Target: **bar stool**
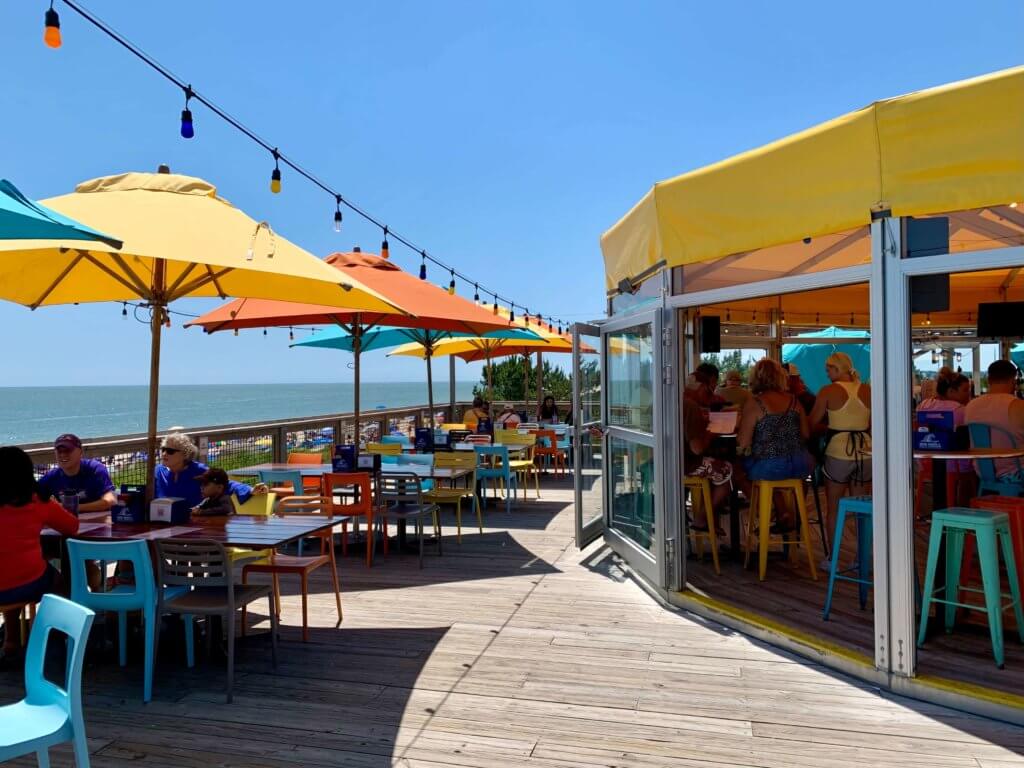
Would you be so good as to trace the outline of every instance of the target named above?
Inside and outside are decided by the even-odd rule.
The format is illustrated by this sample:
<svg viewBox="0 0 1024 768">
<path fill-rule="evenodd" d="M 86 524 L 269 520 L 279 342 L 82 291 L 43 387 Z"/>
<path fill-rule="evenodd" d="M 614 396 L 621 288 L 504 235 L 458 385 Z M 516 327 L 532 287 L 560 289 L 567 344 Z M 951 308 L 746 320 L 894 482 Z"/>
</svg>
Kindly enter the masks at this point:
<svg viewBox="0 0 1024 768">
<path fill-rule="evenodd" d="M 923 647 L 926 638 L 931 602 L 945 604 L 944 623 L 946 632 L 952 632 L 957 606 L 987 613 L 995 663 L 999 669 L 1004 667 L 1004 648 L 1002 614 L 1008 607 L 1014 609 L 1020 639 L 1024 643 L 1024 621 L 1019 584 L 1012 576 L 1016 570 L 1008 515 L 1000 512 L 955 507 L 933 512 L 920 625 L 917 640 L 918 647 Z M 969 532 L 974 534 L 981 566 L 983 589 L 970 588 L 959 585 L 965 535 Z M 934 597 L 934 584 L 939 552 L 943 534 L 947 535 L 945 559 L 946 585 L 943 598 Z M 1010 577 L 1010 595 L 1001 593 L 999 558 L 999 546 Z M 960 590 L 984 594 L 985 606 L 958 602 Z M 1011 597 L 1011 602 L 1003 606 L 1002 597 Z"/>
<path fill-rule="evenodd" d="M 704 550 L 703 541 L 707 538 L 711 551 L 712 559 L 716 575 L 720 575 L 720 569 L 717 537 L 715 533 L 715 520 L 711 497 L 711 485 L 709 479 L 705 477 L 685 476 L 684 481 L 684 489 L 690 492 L 694 511 L 699 508 L 704 510 L 708 527 L 706 531 L 696 530 L 692 524 L 687 527 L 692 546 L 696 552 L 699 559 L 703 560 Z"/>
<path fill-rule="evenodd" d="M 806 548 L 810 574 L 813 580 L 818 580 L 813 554 L 811 550 L 808 515 L 804 493 L 804 479 L 787 479 L 785 480 L 759 480 L 754 482 L 745 538 L 746 552 L 744 562 L 744 568 L 748 566 L 754 534 L 754 519 L 756 513 L 758 525 L 759 580 L 764 581 L 766 575 L 771 513 L 773 506 L 774 495 L 776 491 L 792 492 L 798 511 L 800 536 L 795 539 L 782 538 L 782 544 L 801 544 Z"/>
<path fill-rule="evenodd" d="M 827 594 L 823 614 L 823 620 L 829 620 L 835 582 L 841 580 L 858 584 L 860 609 L 865 609 L 868 590 L 873 584 L 871 576 L 872 566 L 872 553 L 873 521 L 871 496 L 849 496 L 841 499 L 839 503 L 834 536 Z M 847 515 L 855 515 L 857 530 L 857 565 L 839 571 L 838 564 Z M 845 575 L 852 571 L 857 571 L 857 577 Z"/>
</svg>

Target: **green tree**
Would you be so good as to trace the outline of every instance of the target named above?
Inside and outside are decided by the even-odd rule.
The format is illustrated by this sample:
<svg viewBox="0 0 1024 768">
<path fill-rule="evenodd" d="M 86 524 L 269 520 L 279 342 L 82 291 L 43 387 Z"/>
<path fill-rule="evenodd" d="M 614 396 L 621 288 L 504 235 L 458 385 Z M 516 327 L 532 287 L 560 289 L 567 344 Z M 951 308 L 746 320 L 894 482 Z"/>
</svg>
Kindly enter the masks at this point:
<svg viewBox="0 0 1024 768">
<path fill-rule="evenodd" d="M 756 361 L 753 356 L 744 361 L 742 355 L 742 350 L 736 349 L 725 353 L 709 354 L 702 355 L 701 360 L 702 363 L 710 363 L 718 367 L 721 377 L 724 378 L 725 374 L 730 371 L 738 371 L 745 381 L 748 380 L 748 375 L 750 370 Z"/>
<path fill-rule="evenodd" d="M 492 376 L 493 396 L 494 400 L 524 401 L 524 371 L 525 361 L 522 356 L 516 355 L 493 364 Z M 564 371 L 545 360 L 543 364 L 543 387 L 544 395 L 550 395 L 560 401 L 570 400 L 572 396 L 572 379 Z M 536 402 L 536 367 L 531 365 L 529 373 L 529 388 L 527 399 L 531 402 Z M 474 394 L 487 398 L 487 373 L 485 367 L 481 375 L 481 382 L 474 387 Z"/>
</svg>

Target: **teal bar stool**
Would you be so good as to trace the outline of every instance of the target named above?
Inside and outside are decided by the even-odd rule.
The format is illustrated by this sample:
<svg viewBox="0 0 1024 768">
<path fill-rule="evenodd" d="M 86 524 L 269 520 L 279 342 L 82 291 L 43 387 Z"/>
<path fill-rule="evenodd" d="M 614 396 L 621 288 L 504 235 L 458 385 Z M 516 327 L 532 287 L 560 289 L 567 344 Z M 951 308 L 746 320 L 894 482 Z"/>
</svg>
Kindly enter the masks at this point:
<svg viewBox="0 0 1024 768">
<path fill-rule="evenodd" d="M 1024 643 L 1024 614 L 1018 581 L 1012 577 L 1016 570 L 1008 517 L 1005 513 L 964 508 L 952 508 L 933 512 L 929 545 L 924 594 L 917 644 L 920 648 L 925 643 L 930 606 L 933 602 L 945 605 L 944 624 L 946 632 L 952 632 L 957 607 L 987 612 L 994 657 L 998 669 L 1004 667 L 1004 648 L 1002 614 L 1008 607 L 1014 609 L 1020 640 Z M 982 577 L 983 589 L 963 587 L 959 582 L 964 549 L 964 541 L 967 533 L 973 533 L 976 539 Z M 940 546 L 944 533 L 946 537 L 946 582 L 945 593 L 941 599 L 934 596 L 934 584 Z M 999 554 L 999 547 L 1009 574 L 1010 595 L 1001 593 Z M 959 602 L 960 591 L 974 592 L 984 594 L 985 602 L 984 606 Z M 1004 605 L 1002 599 L 1009 596 L 1010 602 Z"/>
<path fill-rule="evenodd" d="M 89 609 L 52 594 L 43 596 L 30 636 L 24 669 L 26 696 L 22 701 L 0 707 L 0 762 L 35 752 L 39 768 L 50 766 L 48 747 L 71 741 L 77 768 L 86 768 L 90 766 L 81 698 L 81 677 L 86 643 L 95 614 Z M 52 683 L 44 674 L 46 647 L 53 629 L 67 637 L 67 665 L 63 684 Z"/>
<path fill-rule="evenodd" d="M 873 521 L 871 496 L 849 496 L 841 499 L 839 503 L 834 537 L 827 593 L 823 614 L 823 620 L 829 620 L 835 584 L 837 580 L 850 582 L 858 584 L 860 609 L 866 608 L 868 589 L 872 586 L 873 540 Z M 847 516 L 855 516 L 857 531 L 857 560 L 856 565 L 840 570 L 838 566 L 839 557 Z M 846 575 L 856 571 L 856 576 Z"/>
</svg>

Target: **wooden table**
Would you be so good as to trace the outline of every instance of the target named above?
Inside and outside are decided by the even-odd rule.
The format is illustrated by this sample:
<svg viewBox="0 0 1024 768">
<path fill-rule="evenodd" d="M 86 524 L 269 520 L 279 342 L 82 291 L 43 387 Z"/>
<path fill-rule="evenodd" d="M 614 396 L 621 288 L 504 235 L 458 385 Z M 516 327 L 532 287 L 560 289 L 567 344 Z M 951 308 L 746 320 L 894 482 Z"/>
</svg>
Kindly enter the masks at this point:
<svg viewBox="0 0 1024 768">
<path fill-rule="evenodd" d="M 422 479 L 448 480 L 453 481 L 464 478 L 472 473 L 472 469 L 460 468 L 440 468 L 418 464 L 398 464 L 382 463 L 380 472 L 382 475 L 407 474 L 413 474 Z M 228 470 L 228 475 L 258 476 L 260 471 L 298 471 L 304 476 L 317 477 L 334 472 L 333 464 L 311 464 L 264 463 Z M 367 471 L 357 469 L 352 472 Z"/>
</svg>

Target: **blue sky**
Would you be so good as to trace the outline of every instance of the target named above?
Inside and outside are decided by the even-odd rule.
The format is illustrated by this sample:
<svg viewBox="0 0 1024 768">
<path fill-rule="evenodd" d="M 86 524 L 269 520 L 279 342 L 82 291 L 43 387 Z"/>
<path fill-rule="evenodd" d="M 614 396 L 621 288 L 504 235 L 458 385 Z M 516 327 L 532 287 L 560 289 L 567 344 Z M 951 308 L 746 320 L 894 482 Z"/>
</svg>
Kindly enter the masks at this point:
<svg viewBox="0 0 1024 768">
<path fill-rule="evenodd" d="M 865 3 L 527 2 L 235 3 L 84 0 L 86 6 L 179 75 L 364 207 L 442 258 L 535 309 L 574 320 L 593 318 L 603 311 L 603 269 L 597 239 L 653 182 L 756 146 L 875 100 L 1022 63 L 1024 7 L 1018 0 L 988 2 L 976 13 L 954 2 L 906 2 L 881 5 L 875 16 Z M 41 44 L 44 1 L 25 0 L 0 7 L 6 65 L 0 71 L 5 110 L 1 174 L 34 198 L 67 193 L 81 180 L 130 170 L 154 170 L 159 162 L 215 182 L 223 196 L 319 256 L 358 244 L 376 251 L 381 233 L 347 214 L 342 234 L 332 232 L 333 200 L 285 170 L 282 194 L 269 194 L 270 157 L 199 107 L 194 108 L 197 137 L 189 142 L 177 136 L 182 95 L 59 3 L 65 44 L 58 52 Z M 147 327 L 121 319 L 119 304 L 29 310 L 0 303 L 0 340 L 7 359 L 0 385 L 144 383 L 148 373 Z M 164 339 L 163 382 L 330 381 L 348 377 L 344 359 L 321 350 L 287 350 L 287 333 L 206 336 L 175 324 Z M 375 354 L 364 357 L 364 380 L 420 380 L 423 364 Z M 394 259 L 408 270 L 419 266 L 412 253 L 393 246 Z M 202 312 L 214 302 L 181 302 L 177 309 Z M 458 378 L 476 379 L 478 370 L 460 363 Z"/>
</svg>

